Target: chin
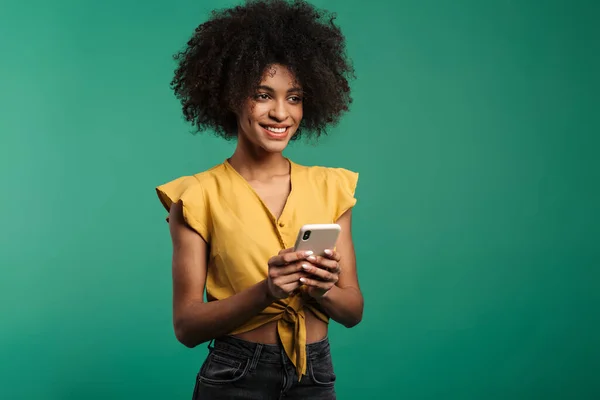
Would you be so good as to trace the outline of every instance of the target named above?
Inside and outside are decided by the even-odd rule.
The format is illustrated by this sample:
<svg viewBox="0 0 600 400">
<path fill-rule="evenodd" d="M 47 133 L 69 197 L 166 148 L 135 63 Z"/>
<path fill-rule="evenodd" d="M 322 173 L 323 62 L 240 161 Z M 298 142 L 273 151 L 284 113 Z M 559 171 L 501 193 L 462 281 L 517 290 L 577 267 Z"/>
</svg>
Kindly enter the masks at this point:
<svg viewBox="0 0 600 400">
<path fill-rule="evenodd" d="M 259 132 L 258 138 L 261 147 L 266 151 L 275 153 L 276 152 L 282 152 L 286 148 L 290 141 L 296 130 L 295 128 L 289 128 L 288 132 L 280 134 L 271 134 L 260 126 L 258 130 Z"/>
<path fill-rule="evenodd" d="M 289 142 L 288 140 L 284 141 L 262 141 L 261 139 L 260 147 L 265 151 L 271 153 L 280 153 L 284 151 L 287 146 Z"/>
</svg>

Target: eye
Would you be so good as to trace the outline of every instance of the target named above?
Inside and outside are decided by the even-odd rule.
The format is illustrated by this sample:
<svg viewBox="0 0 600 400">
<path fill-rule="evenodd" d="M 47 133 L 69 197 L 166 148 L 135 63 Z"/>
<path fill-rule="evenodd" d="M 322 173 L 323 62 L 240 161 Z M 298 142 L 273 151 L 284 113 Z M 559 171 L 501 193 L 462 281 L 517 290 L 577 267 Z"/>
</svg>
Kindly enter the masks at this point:
<svg viewBox="0 0 600 400">
<path fill-rule="evenodd" d="M 288 99 L 294 103 L 298 103 L 302 101 L 302 98 L 298 96 L 293 96 Z"/>
<path fill-rule="evenodd" d="M 269 95 L 265 93 L 262 93 L 255 95 L 255 99 L 260 100 L 267 100 L 269 99 Z"/>
</svg>

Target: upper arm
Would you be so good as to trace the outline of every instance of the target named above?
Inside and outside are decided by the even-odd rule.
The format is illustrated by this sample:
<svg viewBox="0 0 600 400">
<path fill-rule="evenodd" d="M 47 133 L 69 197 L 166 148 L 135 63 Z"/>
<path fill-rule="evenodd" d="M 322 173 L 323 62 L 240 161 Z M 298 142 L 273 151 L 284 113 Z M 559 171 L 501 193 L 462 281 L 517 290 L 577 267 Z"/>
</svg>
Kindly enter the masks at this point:
<svg viewBox="0 0 600 400">
<path fill-rule="evenodd" d="M 207 244 L 200 235 L 186 224 L 183 214 L 182 204 L 179 201 L 172 204 L 169 211 L 169 225 L 173 248 L 172 253 L 173 310 L 175 319 L 177 319 L 186 305 L 192 301 L 203 301 L 206 277 L 208 248 Z"/>
<path fill-rule="evenodd" d="M 357 274 L 356 258 L 352 235 L 352 209 L 347 209 L 336 222 L 341 228 L 341 232 L 336 247 L 336 251 L 340 257 L 340 262 L 339 262 L 341 271 L 339 275 L 339 279 L 336 285 L 341 288 L 353 287 L 360 290 Z"/>
</svg>

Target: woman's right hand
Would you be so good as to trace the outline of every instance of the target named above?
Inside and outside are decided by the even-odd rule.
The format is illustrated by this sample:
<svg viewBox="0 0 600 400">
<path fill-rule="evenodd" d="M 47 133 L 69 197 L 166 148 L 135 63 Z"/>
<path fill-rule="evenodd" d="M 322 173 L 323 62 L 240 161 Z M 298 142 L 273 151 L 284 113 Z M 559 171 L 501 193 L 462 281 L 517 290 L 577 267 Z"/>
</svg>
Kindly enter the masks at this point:
<svg viewBox="0 0 600 400">
<path fill-rule="evenodd" d="M 294 252 L 292 247 L 280 251 L 277 255 L 272 257 L 268 263 L 268 276 L 267 280 L 269 295 L 277 299 L 283 299 L 288 297 L 303 284 L 299 280 L 307 275 L 302 268 L 302 264 L 310 264 L 306 259 L 313 254 L 311 251 L 304 251 Z"/>
</svg>

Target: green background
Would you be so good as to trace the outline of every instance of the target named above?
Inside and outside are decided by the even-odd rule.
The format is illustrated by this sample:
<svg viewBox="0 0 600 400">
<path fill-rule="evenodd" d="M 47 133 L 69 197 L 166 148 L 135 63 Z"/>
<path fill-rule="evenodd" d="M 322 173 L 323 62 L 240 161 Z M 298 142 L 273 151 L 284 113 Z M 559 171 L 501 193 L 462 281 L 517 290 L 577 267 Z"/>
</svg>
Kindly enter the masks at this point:
<svg viewBox="0 0 600 400">
<path fill-rule="evenodd" d="M 340 125 L 318 143 L 294 143 L 286 154 L 299 163 L 346 167 L 360 172 L 354 228 L 360 278 L 366 301 L 363 324 L 350 330 L 332 324 L 331 336 L 340 399 L 600 399 L 599 180 L 599 6 L 594 1 L 322 1 L 314 3 L 336 11 L 356 67 L 353 108 Z M 191 351 L 176 342 L 171 324 L 170 238 L 154 186 L 179 176 L 203 170 L 229 157 L 234 145 L 206 135 L 192 135 L 168 86 L 174 66 L 171 58 L 212 8 L 233 5 L 233 1 L 132 1 L 3 1 L 0 11 L 0 165 L 1 169 L 0 390 L 1 399 L 190 399 L 195 375 L 206 353 L 205 345 Z"/>
</svg>

